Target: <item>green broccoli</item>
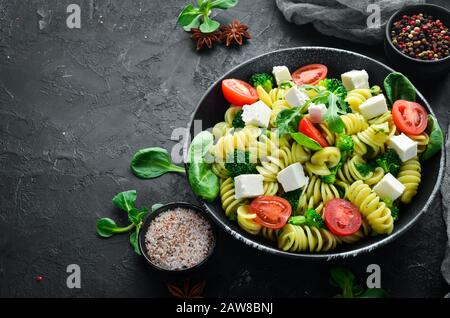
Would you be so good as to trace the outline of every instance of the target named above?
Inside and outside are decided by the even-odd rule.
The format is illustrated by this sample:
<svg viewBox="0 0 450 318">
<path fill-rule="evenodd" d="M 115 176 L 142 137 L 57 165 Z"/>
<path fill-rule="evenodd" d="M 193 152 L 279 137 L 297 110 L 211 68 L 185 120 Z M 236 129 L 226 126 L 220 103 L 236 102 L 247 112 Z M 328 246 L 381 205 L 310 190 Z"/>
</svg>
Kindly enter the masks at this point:
<svg viewBox="0 0 450 318">
<path fill-rule="evenodd" d="M 293 83 L 289 81 L 285 81 L 287 82 L 280 83 L 279 88 L 283 89 L 287 89 L 293 87 Z"/>
<path fill-rule="evenodd" d="M 225 164 L 225 168 L 228 170 L 231 177 L 235 177 L 242 174 L 254 174 L 258 173 L 256 169 L 256 163 L 250 162 L 250 154 L 248 151 L 234 150 L 232 158 L 227 158 Z"/>
<path fill-rule="evenodd" d="M 323 182 L 329 184 L 334 184 L 336 180 L 336 176 L 338 172 L 342 165 L 343 161 L 342 160 L 334 167 L 329 169 L 331 174 L 323 176 L 320 177 Z"/>
<path fill-rule="evenodd" d="M 356 162 L 355 167 L 362 176 L 365 177 L 371 172 L 373 172 L 377 165 L 376 162 L 372 161 L 371 162 L 365 163 L 357 163 Z"/>
<path fill-rule="evenodd" d="M 297 216 L 293 216 L 289 218 L 288 223 L 294 225 L 305 225 L 311 227 L 322 228 L 324 227 L 324 223 L 322 218 L 320 214 L 318 213 L 313 209 L 308 209 L 305 213 L 304 215 Z"/>
<path fill-rule="evenodd" d="M 397 205 L 391 200 L 387 198 L 383 198 L 382 200 L 390 210 L 391 211 L 391 215 L 394 221 L 397 221 L 399 217 L 399 209 L 398 205 Z"/>
<path fill-rule="evenodd" d="M 265 91 L 269 92 L 273 87 L 275 83 L 275 80 L 273 76 L 269 74 L 265 73 L 256 73 L 251 76 L 250 81 L 250 82 L 254 87 L 261 86 L 263 87 Z"/>
<path fill-rule="evenodd" d="M 241 110 L 239 110 L 236 114 L 232 122 L 232 126 L 235 128 L 243 128 L 245 127 L 245 123 L 242 118 L 242 115 L 243 111 Z"/>
<path fill-rule="evenodd" d="M 299 200 L 301 194 L 301 190 L 299 189 L 288 192 L 287 192 L 281 195 L 281 197 L 287 200 L 290 204 L 292 208 L 292 214 L 295 215 L 296 215 L 296 211 L 298 206 Z"/>
<path fill-rule="evenodd" d="M 336 142 L 336 146 L 341 152 L 341 153 L 345 154 L 345 156 L 349 155 L 353 152 L 354 148 L 354 142 L 351 136 L 349 136 L 345 134 L 339 134 L 337 137 Z"/>
<path fill-rule="evenodd" d="M 379 95 L 381 92 L 382 94 L 382 91 L 380 87 L 381 86 L 375 85 L 371 87 L 370 90 L 370 91 L 373 97 L 374 96 Z"/>
<path fill-rule="evenodd" d="M 398 176 L 396 175 L 400 172 L 401 161 L 397 153 L 392 149 L 388 149 L 385 153 L 376 158 L 375 160 L 378 165 L 378 166 L 382 167 L 385 172 L 386 173 L 390 173 L 394 176 Z"/>
</svg>

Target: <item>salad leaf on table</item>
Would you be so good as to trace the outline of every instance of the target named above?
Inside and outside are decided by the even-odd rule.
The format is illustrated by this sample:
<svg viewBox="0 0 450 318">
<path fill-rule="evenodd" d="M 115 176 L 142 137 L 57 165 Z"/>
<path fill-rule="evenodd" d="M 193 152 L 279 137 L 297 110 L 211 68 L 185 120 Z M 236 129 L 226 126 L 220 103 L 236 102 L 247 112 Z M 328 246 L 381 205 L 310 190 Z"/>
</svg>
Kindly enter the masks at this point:
<svg viewBox="0 0 450 318">
<path fill-rule="evenodd" d="M 341 289 L 341 293 L 335 296 L 337 298 L 386 298 L 386 293 L 383 289 L 379 288 L 369 288 L 365 290 L 359 285 L 355 285 L 355 277 L 352 272 L 347 269 L 340 267 L 333 267 L 330 272 L 330 278 L 331 284 Z"/>
<path fill-rule="evenodd" d="M 167 150 L 159 147 L 152 147 L 139 150 L 135 153 L 132 159 L 131 163 L 131 167 L 132 171 L 137 177 L 145 179 L 155 178 L 160 176 L 168 172 L 177 172 L 184 173 L 185 169 L 172 163 L 171 157 Z"/>
</svg>

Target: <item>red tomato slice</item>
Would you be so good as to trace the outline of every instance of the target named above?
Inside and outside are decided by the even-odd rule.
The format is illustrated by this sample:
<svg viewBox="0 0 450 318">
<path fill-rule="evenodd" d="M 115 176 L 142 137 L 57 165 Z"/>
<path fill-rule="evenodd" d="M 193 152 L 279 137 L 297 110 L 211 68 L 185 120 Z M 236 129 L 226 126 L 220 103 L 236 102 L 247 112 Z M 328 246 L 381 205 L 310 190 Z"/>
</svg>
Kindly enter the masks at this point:
<svg viewBox="0 0 450 318">
<path fill-rule="evenodd" d="M 222 81 L 222 91 L 225 98 L 228 102 L 237 106 L 242 106 L 247 104 L 251 104 L 257 101 L 258 97 L 256 89 L 249 84 L 241 80 L 237 79 L 226 79 Z"/>
<path fill-rule="evenodd" d="M 362 217 L 358 207 L 353 204 L 352 203 L 342 199 L 333 199 L 328 201 L 324 208 L 323 215 L 324 220 L 326 225 L 331 232 L 337 235 L 341 236 L 345 236 L 350 235 L 358 231 L 361 226 L 362 222 Z"/>
<path fill-rule="evenodd" d="M 421 134 L 425 130 L 427 126 L 427 112 L 424 107 L 417 103 L 404 100 L 398 100 L 393 104 L 392 113 L 394 122 L 397 128 L 402 132 L 406 134 L 415 135 Z"/>
<path fill-rule="evenodd" d="M 273 229 L 279 229 L 283 227 L 286 223 L 292 212 L 292 208 L 288 201 L 280 197 L 276 196 L 260 196 L 252 201 L 250 207 L 250 211 L 256 214 L 255 222 L 265 227 Z"/>
<path fill-rule="evenodd" d="M 302 67 L 296 70 L 292 75 L 293 81 L 298 85 L 302 85 L 306 84 L 313 85 L 317 85 L 320 80 L 324 79 L 327 75 L 328 69 L 325 65 L 321 64 L 311 64 Z"/>
<path fill-rule="evenodd" d="M 324 138 L 320 132 L 308 118 L 304 117 L 305 118 L 302 118 L 298 125 L 298 131 L 313 139 L 319 143 L 322 147 L 327 147 L 328 143 L 325 138 Z"/>
</svg>

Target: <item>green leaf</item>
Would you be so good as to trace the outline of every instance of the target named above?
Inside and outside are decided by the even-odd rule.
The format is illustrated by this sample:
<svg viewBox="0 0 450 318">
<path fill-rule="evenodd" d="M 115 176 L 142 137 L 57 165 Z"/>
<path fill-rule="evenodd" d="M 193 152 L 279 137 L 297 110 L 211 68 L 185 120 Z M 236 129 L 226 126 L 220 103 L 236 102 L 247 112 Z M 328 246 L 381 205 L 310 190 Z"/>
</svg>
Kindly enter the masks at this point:
<svg viewBox="0 0 450 318">
<path fill-rule="evenodd" d="M 153 204 L 151 208 L 151 212 L 153 213 L 154 212 L 158 209 L 164 205 L 165 204 L 157 203 L 155 204 Z"/>
<path fill-rule="evenodd" d="M 198 29 L 201 23 L 201 21 L 202 15 L 200 14 L 193 19 L 191 23 L 185 26 L 183 26 L 183 29 L 188 32 L 189 32 L 193 29 Z"/>
<path fill-rule="evenodd" d="M 201 12 L 196 8 L 194 8 L 192 4 L 187 4 L 184 8 L 180 13 L 178 17 L 178 23 L 182 26 L 186 26 L 191 25 L 193 21 L 199 17 L 201 17 Z"/>
<path fill-rule="evenodd" d="M 210 33 L 215 31 L 220 27 L 220 23 L 209 18 L 208 16 L 204 15 L 203 17 L 203 21 L 202 25 L 201 23 L 199 28 L 202 33 Z"/>
<path fill-rule="evenodd" d="M 135 203 L 137 195 L 136 190 L 129 190 L 127 191 L 121 192 L 116 195 L 112 200 L 113 204 L 119 208 L 127 212 L 134 208 Z"/>
<path fill-rule="evenodd" d="M 188 163 L 195 162 L 202 162 L 205 156 L 210 148 L 213 144 L 214 140 L 214 136 L 208 131 L 203 131 L 198 134 L 195 137 L 192 141 L 189 147 L 188 154 Z"/>
<path fill-rule="evenodd" d="M 170 154 L 165 149 L 157 147 L 152 147 L 139 150 L 134 155 L 131 162 L 131 168 L 133 172 L 137 177 L 146 179 L 158 177 L 168 172 L 185 172 L 184 168 L 173 164 L 171 160 Z"/>
<path fill-rule="evenodd" d="M 342 289 L 346 288 L 349 282 L 353 286 L 354 276 L 349 270 L 348 270 L 342 267 L 333 267 L 330 272 L 330 275 L 332 280 L 336 285 Z"/>
<path fill-rule="evenodd" d="M 397 100 L 402 99 L 400 100 L 415 101 L 416 99 L 416 89 L 406 76 L 398 72 L 393 72 L 386 77 L 384 81 L 384 87 L 388 101 L 392 104 Z"/>
<path fill-rule="evenodd" d="M 421 154 L 421 160 L 428 160 L 438 152 L 443 147 L 444 141 L 444 136 L 439 124 L 436 118 L 432 115 L 428 115 L 428 120 L 427 131 L 429 135 L 430 139 L 425 151 Z"/>
<path fill-rule="evenodd" d="M 298 124 L 302 117 L 301 110 L 303 108 L 297 107 L 286 109 L 282 110 L 277 116 L 275 123 L 278 130 L 279 138 L 286 134 L 297 132 Z"/>
<path fill-rule="evenodd" d="M 141 255 L 141 252 L 140 252 L 138 240 L 139 236 L 139 227 L 136 227 L 136 229 L 130 236 L 130 243 L 134 250 L 136 254 Z"/>
<path fill-rule="evenodd" d="M 295 132 L 297 133 L 290 133 L 290 136 L 300 145 L 315 151 L 318 150 L 322 149 L 322 147 L 318 142 L 311 138 L 307 136 L 300 132 Z"/>
<path fill-rule="evenodd" d="M 326 114 L 325 112 L 325 116 L 328 122 L 329 129 L 334 132 L 339 134 L 344 132 L 345 126 L 341 118 L 338 113 L 337 98 L 335 94 L 331 93 L 330 93 L 328 97 L 328 108 Z"/>
<path fill-rule="evenodd" d="M 209 164 L 202 162 L 194 162 L 189 165 L 189 182 L 195 194 L 201 198 L 208 202 L 213 202 L 219 193 L 219 179 L 213 172 Z"/>
<path fill-rule="evenodd" d="M 115 234 L 115 230 L 119 228 L 118 227 L 115 222 L 111 219 L 107 218 L 102 218 L 97 221 L 96 225 L 96 229 L 99 236 L 106 238 L 110 237 Z"/>
<path fill-rule="evenodd" d="M 383 289 L 379 288 L 370 288 L 365 291 L 365 292 L 358 296 L 360 298 L 384 298 L 386 297 L 386 293 Z"/>
<path fill-rule="evenodd" d="M 213 8 L 216 8 L 225 10 L 235 6 L 238 2 L 238 0 L 213 0 L 210 5 L 212 9 Z"/>
</svg>

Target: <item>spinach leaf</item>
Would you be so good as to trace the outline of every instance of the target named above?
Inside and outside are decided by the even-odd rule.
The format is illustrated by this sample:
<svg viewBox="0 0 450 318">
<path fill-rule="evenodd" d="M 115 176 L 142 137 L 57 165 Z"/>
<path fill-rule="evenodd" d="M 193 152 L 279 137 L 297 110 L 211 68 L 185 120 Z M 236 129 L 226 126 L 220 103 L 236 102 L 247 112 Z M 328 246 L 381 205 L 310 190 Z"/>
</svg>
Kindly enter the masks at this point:
<svg viewBox="0 0 450 318">
<path fill-rule="evenodd" d="M 300 107 L 293 107 L 295 108 L 286 109 L 282 110 L 277 116 L 275 123 L 278 130 L 279 138 L 286 134 L 293 133 L 297 131 L 298 124 L 302 117 L 301 110 L 303 109 Z"/>
<path fill-rule="evenodd" d="M 211 3 L 211 8 L 216 8 L 225 10 L 235 6 L 238 2 L 238 0 L 213 0 Z"/>
<path fill-rule="evenodd" d="M 137 195 L 136 190 L 130 190 L 122 192 L 121 192 L 116 195 L 112 200 L 113 204 L 126 212 L 130 212 L 131 209 L 134 208 L 135 203 Z"/>
<path fill-rule="evenodd" d="M 388 101 L 392 104 L 397 100 L 402 99 L 400 100 L 415 101 L 416 99 L 416 89 L 406 76 L 398 72 L 393 72 L 388 75 L 384 80 L 384 87 Z"/>
<path fill-rule="evenodd" d="M 328 108 L 326 114 L 325 112 L 325 117 L 327 120 L 329 129 L 334 132 L 339 134 L 344 132 L 345 127 L 344 123 L 338 113 L 339 107 L 338 109 L 337 102 L 337 97 L 334 93 L 330 93 L 328 96 Z"/>
<path fill-rule="evenodd" d="M 307 136 L 300 132 L 295 132 L 297 133 L 290 133 L 290 136 L 299 144 L 314 151 L 322 149 L 322 147 L 318 142 L 311 138 Z"/>
<path fill-rule="evenodd" d="M 219 178 L 215 175 L 211 169 L 210 165 L 204 162 L 194 162 L 189 165 L 188 176 L 189 174 L 189 182 L 195 194 L 201 198 L 208 202 L 213 202 L 219 193 Z"/>
<path fill-rule="evenodd" d="M 157 147 L 152 147 L 139 150 L 134 155 L 131 162 L 131 168 L 133 172 L 137 177 L 146 179 L 158 177 L 168 172 L 179 172 L 184 173 L 185 169 L 172 163 L 170 155 L 165 149 Z"/>
<path fill-rule="evenodd" d="M 425 151 L 421 154 L 421 160 L 428 160 L 438 152 L 443 146 L 444 142 L 444 138 L 443 133 L 436 118 L 432 115 L 428 115 L 428 119 L 427 132 L 429 133 L 430 139 Z"/>
<path fill-rule="evenodd" d="M 383 289 L 377 288 L 370 288 L 366 290 L 359 285 L 355 285 L 355 277 L 352 272 L 344 268 L 340 267 L 333 267 L 330 272 L 331 283 L 337 287 L 341 288 L 341 294 L 336 295 L 335 297 L 342 298 L 382 298 L 386 297 L 386 293 Z"/>
<path fill-rule="evenodd" d="M 139 236 L 139 232 L 140 228 L 138 227 L 136 227 L 136 229 L 130 236 L 130 243 L 134 250 L 136 254 L 141 255 L 141 254 L 138 241 Z"/>
<path fill-rule="evenodd" d="M 188 154 L 188 162 L 202 162 L 209 149 L 213 144 L 214 140 L 214 136 L 210 132 L 206 131 L 203 131 L 198 134 L 195 137 L 192 141 L 189 147 Z"/>
</svg>

